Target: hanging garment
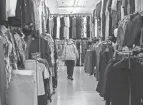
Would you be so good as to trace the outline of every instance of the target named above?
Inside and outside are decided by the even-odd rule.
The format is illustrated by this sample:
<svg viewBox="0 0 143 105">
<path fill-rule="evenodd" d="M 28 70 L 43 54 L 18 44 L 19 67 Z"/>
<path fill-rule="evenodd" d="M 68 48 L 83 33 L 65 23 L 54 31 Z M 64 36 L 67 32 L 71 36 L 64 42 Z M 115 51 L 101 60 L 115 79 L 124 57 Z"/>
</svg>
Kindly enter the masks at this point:
<svg viewBox="0 0 143 105">
<path fill-rule="evenodd" d="M 127 9 L 128 15 L 131 14 L 133 14 L 135 11 L 135 0 L 127 0 L 128 6 L 127 4 Z"/>
<path fill-rule="evenodd" d="M 105 13 L 107 2 L 107 0 L 102 0 L 102 4 L 101 15 L 101 36 L 104 41 L 105 39 L 105 30 L 106 22 Z"/>
<path fill-rule="evenodd" d="M 17 1 L 16 14 L 16 18 L 20 20 L 22 24 L 25 24 L 34 23 L 34 6 L 32 0 L 19 0 Z"/>
<path fill-rule="evenodd" d="M 54 56 L 55 51 L 54 46 L 54 41 L 51 36 L 50 34 L 45 34 L 46 36 L 46 38 L 45 38 L 48 43 L 48 45 L 50 48 L 51 54 L 50 52 L 52 64 L 54 64 L 55 63 Z"/>
<path fill-rule="evenodd" d="M 53 82 L 52 80 L 53 84 L 53 87 L 54 89 L 57 88 L 58 82 L 58 70 L 57 72 L 58 68 L 57 62 L 55 63 L 54 64 L 54 69 L 53 67 L 55 76 L 53 78 Z M 57 61 L 58 57 L 56 45 L 54 42 L 54 50 L 55 48 L 54 53 L 54 60 Z"/>
<path fill-rule="evenodd" d="M 48 18 L 46 23 L 46 27 L 47 33 L 50 33 L 49 21 L 49 18 Z"/>
<path fill-rule="evenodd" d="M 50 31 L 51 36 L 53 36 L 54 23 L 53 18 L 54 17 L 50 17 L 49 21 L 49 25 Z"/>
<path fill-rule="evenodd" d="M 61 25 L 60 30 L 60 40 L 63 40 L 64 38 L 64 30 L 65 24 L 64 17 L 61 17 L 60 20 Z"/>
<path fill-rule="evenodd" d="M 104 92 L 103 91 L 105 99 L 110 98 L 113 105 L 132 105 L 138 105 L 142 104 L 141 99 L 143 94 L 143 90 L 142 89 L 143 85 L 139 82 L 142 78 L 143 73 L 142 70 L 143 66 L 138 61 L 138 59 L 134 59 L 134 58 L 130 60 L 130 63 L 131 67 L 129 70 L 129 59 L 123 59 L 122 61 L 117 59 L 118 60 L 112 61 L 111 61 L 107 67 L 104 78 L 103 88 Z M 113 85 L 114 83 L 114 87 Z"/>
<path fill-rule="evenodd" d="M 77 33 L 76 26 L 76 17 L 73 17 L 72 20 L 72 38 L 75 39 L 77 38 L 77 36 L 76 33 L 77 35 L 76 31 Z"/>
<path fill-rule="evenodd" d="M 95 24 L 95 19 L 97 18 L 96 15 L 96 10 L 95 8 L 93 12 L 92 15 L 93 13 L 93 18 L 92 23 Z"/>
<path fill-rule="evenodd" d="M 93 74 L 94 72 L 94 68 L 96 63 L 95 58 L 95 52 L 91 50 L 87 50 L 85 57 L 84 64 L 84 68 L 85 72 L 89 74 Z"/>
<path fill-rule="evenodd" d="M 87 38 L 90 38 L 90 33 L 91 29 L 90 24 L 90 18 L 91 20 L 90 16 L 87 16 Z"/>
<path fill-rule="evenodd" d="M 117 43 L 122 46 L 123 46 L 123 45 L 125 34 L 126 29 L 129 24 L 130 18 L 130 16 L 125 16 L 124 19 L 119 22 L 119 24 L 117 36 Z"/>
<path fill-rule="evenodd" d="M 106 20 L 105 34 L 105 40 L 107 40 L 110 34 L 109 35 L 109 30 L 112 28 L 109 28 L 109 24 L 110 12 L 109 8 L 111 7 L 111 2 L 112 4 L 111 0 L 108 0 L 105 12 Z"/>
<path fill-rule="evenodd" d="M 135 0 L 135 12 L 138 12 L 143 11 L 143 1 L 141 0 Z"/>
<path fill-rule="evenodd" d="M 105 12 L 106 18 L 106 27 L 105 32 L 106 30 L 105 35 L 105 40 L 107 40 L 110 35 L 111 37 L 113 32 L 112 31 L 112 21 L 111 12 L 111 8 L 112 0 L 108 0 L 107 5 Z"/>
<path fill-rule="evenodd" d="M 10 83 L 10 85 L 8 91 L 8 104 L 13 105 L 33 105 L 37 104 L 37 94 L 36 85 L 34 81 L 35 81 L 34 75 L 35 76 L 34 72 L 29 70 L 30 71 L 26 70 L 20 70 L 16 71 L 17 70 L 13 71 L 12 75 L 12 79 Z"/>
<path fill-rule="evenodd" d="M 3 51 L 4 53 L 3 47 L 3 43 L 1 39 L 0 42 L 0 53 L 1 51 L 0 56 L 0 66 L 1 64 L 0 69 L 0 94 L 1 92 L 0 103 L 2 105 L 6 105 L 6 95 L 7 91 L 6 88 L 7 90 L 6 85 L 7 81 L 6 80 L 6 74 L 5 69 L 6 71 L 5 66 L 4 56 Z"/>
<path fill-rule="evenodd" d="M 39 25 L 40 23 L 39 14 L 39 10 L 38 9 L 40 8 L 37 8 L 39 4 L 38 4 L 37 0 L 32 0 L 33 2 L 34 11 L 35 23 L 35 29 L 38 30 L 40 29 Z"/>
<path fill-rule="evenodd" d="M 140 8 L 141 0 L 135 0 L 135 12 L 139 12 L 140 10 Z"/>
<path fill-rule="evenodd" d="M 69 17 L 65 17 L 64 19 L 65 21 L 64 34 L 65 39 L 69 39 L 69 32 L 70 22 Z"/>
<path fill-rule="evenodd" d="M 102 45 L 102 49 L 99 55 L 100 56 L 99 67 L 99 73 L 100 77 L 99 75 L 99 80 L 96 91 L 100 93 L 101 97 L 103 97 L 103 94 L 101 94 L 102 92 L 102 87 L 103 81 L 105 70 L 109 61 L 111 60 L 109 59 L 112 59 L 114 53 L 113 48 L 112 46 L 108 45 Z M 105 50 L 108 48 L 108 51 Z"/>
<path fill-rule="evenodd" d="M 33 39 L 30 47 L 30 52 L 29 50 L 30 54 L 29 53 L 31 59 L 31 54 L 33 53 L 40 52 L 41 54 L 41 58 L 46 59 L 48 62 L 51 68 L 52 64 L 51 57 L 51 49 L 47 41 L 47 40 L 44 39 L 40 37 L 38 38 L 34 40 Z"/>
<path fill-rule="evenodd" d="M 125 15 L 124 11 L 124 7 L 122 5 L 121 8 L 121 21 L 123 19 Z"/>
<path fill-rule="evenodd" d="M 0 0 L 0 23 L 1 23 L 6 20 L 6 0 Z"/>
<path fill-rule="evenodd" d="M 70 21 L 69 34 L 69 38 L 72 38 L 72 27 L 73 29 L 72 24 L 72 18 L 74 17 L 70 17 Z"/>
<path fill-rule="evenodd" d="M 81 38 L 84 38 L 84 17 L 81 17 Z"/>
<path fill-rule="evenodd" d="M 107 10 L 106 15 L 106 21 L 105 34 L 105 40 L 108 40 L 108 38 L 110 34 L 109 33 L 109 29 L 112 29 L 110 28 L 109 27 L 109 12 Z"/>
<path fill-rule="evenodd" d="M 122 15 L 121 15 L 122 2 L 121 1 L 117 1 L 117 10 L 111 10 L 111 18 L 112 18 L 112 34 L 114 32 L 114 29 L 116 29 L 118 27 L 118 23 L 121 19 Z M 125 14 L 125 10 L 124 10 L 124 14 Z M 125 8 L 124 8 L 125 9 Z"/>
<path fill-rule="evenodd" d="M 101 11 L 102 1 L 100 1 L 96 6 L 96 18 L 99 19 L 102 17 L 100 15 Z"/>
<path fill-rule="evenodd" d="M 126 28 L 124 40 L 124 45 L 130 47 L 134 46 L 133 45 L 133 44 L 138 45 L 140 45 L 140 39 L 141 29 L 143 25 L 143 23 L 141 22 L 143 22 L 142 18 L 139 13 L 135 13 L 137 14 L 130 15 L 130 22 Z"/>
<path fill-rule="evenodd" d="M 84 59 L 86 54 L 86 52 L 88 48 L 87 41 L 86 40 L 82 40 L 81 42 L 82 50 L 83 57 L 82 58 L 82 63 L 84 63 Z"/>
<path fill-rule="evenodd" d="M 43 95 L 45 95 L 44 80 L 45 79 L 51 78 L 50 77 L 50 76 L 46 67 L 44 64 L 37 62 L 39 61 L 33 60 L 28 60 L 26 61 L 25 62 L 25 66 L 26 64 L 25 68 L 29 70 L 35 70 L 33 71 L 38 70 L 36 71 L 37 73 L 36 77 L 37 79 L 37 84 L 36 82 L 37 86 L 38 92 L 37 94 L 38 96 Z"/>
<path fill-rule="evenodd" d="M 94 37 L 98 37 L 98 28 L 97 19 L 95 19 L 94 32 Z"/>
<path fill-rule="evenodd" d="M 117 11 L 117 4 L 118 0 L 112 0 L 112 2 L 111 9 Z"/>
<path fill-rule="evenodd" d="M 96 59 L 95 57 L 96 61 L 96 65 L 95 63 L 96 67 L 96 68 L 94 72 L 95 74 L 94 75 L 96 78 L 98 82 L 99 80 L 100 75 L 99 71 L 100 57 L 100 53 L 102 49 L 101 44 L 97 44 L 94 48 L 95 52 L 96 57 L 95 55 Z"/>
<path fill-rule="evenodd" d="M 130 0 L 130 14 L 136 13 L 135 12 L 135 0 Z M 142 7 L 142 6 L 141 5 L 141 7 Z"/>
<path fill-rule="evenodd" d="M 87 17 L 81 17 L 81 38 L 87 38 Z"/>
<path fill-rule="evenodd" d="M 141 5 L 140 3 L 141 9 L 142 12 L 143 10 L 143 1 L 141 0 Z"/>
<path fill-rule="evenodd" d="M 112 10 L 111 12 L 112 24 L 112 31 L 118 27 L 118 25 L 117 22 L 118 24 L 117 19 L 117 11 Z"/>
<path fill-rule="evenodd" d="M 45 79 L 46 75 L 48 76 L 52 76 L 51 75 L 50 67 L 46 59 L 39 58 L 36 60 L 40 63 L 44 64 L 47 70 L 48 70 L 48 74 L 46 74 L 46 70 L 45 73 L 45 77 L 44 77 Z M 49 78 L 50 77 L 48 77 L 48 78 Z"/>
<path fill-rule="evenodd" d="M 119 0 L 117 3 L 117 21 L 118 23 L 121 19 L 121 8 L 122 2 Z"/>
<path fill-rule="evenodd" d="M 25 56 L 25 52 L 23 48 L 23 44 L 20 36 L 16 33 L 17 34 L 13 34 L 16 46 L 16 49 L 17 47 L 19 51 L 19 55 L 21 59 L 19 63 L 21 64 L 17 66 L 23 66 L 24 67 Z"/>
<path fill-rule="evenodd" d="M 122 0 L 122 6 L 124 10 L 124 14 L 127 15 L 128 15 L 127 12 L 128 3 L 127 0 Z"/>
<path fill-rule="evenodd" d="M 84 38 L 87 38 L 87 26 L 86 28 L 87 24 L 87 18 L 85 17 L 83 17 L 83 21 L 84 19 L 83 24 L 84 36 Z"/>
<path fill-rule="evenodd" d="M 81 37 L 81 30 L 82 22 L 81 17 L 77 16 L 79 17 L 76 17 L 76 33 L 77 39 L 80 39 Z"/>
<path fill-rule="evenodd" d="M 78 42 L 76 42 L 76 46 L 79 53 L 80 55 L 81 51 L 80 53 L 80 48 L 81 44 L 78 40 Z M 80 66 L 80 57 L 82 56 L 79 55 L 79 57 L 76 61 L 76 66 Z"/>
<path fill-rule="evenodd" d="M 15 12 L 17 4 L 17 0 L 6 0 L 6 7 L 7 17 L 14 17 L 15 16 Z"/>
<path fill-rule="evenodd" d="M 60 21 L 60 17 L 57 17 L 57 32 L 56 30 L 57 33 L 56 38 L 60 39 L 60 29 L 61 25 Z"/>
<path fill-rule="evenodd" d="M 57 17 L 55 17 L 53 18 L 54 24 L 53 33 L 53 37 L 52 35 L 53 39 L 56 39 L 57 29 Z"/>
</svg>

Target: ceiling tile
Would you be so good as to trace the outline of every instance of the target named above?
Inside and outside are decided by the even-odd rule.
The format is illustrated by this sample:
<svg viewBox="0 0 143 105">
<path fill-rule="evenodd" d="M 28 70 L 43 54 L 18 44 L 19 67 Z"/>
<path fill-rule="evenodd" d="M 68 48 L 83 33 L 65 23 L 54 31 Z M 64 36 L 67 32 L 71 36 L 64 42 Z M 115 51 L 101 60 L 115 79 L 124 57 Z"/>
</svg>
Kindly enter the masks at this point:
<svg viewBox="0 0 143 105">
<path fill-rule="evenodd" d="M 47 4 L 49 4 L 49 8 L 52 14 L 59 14 L 57 13 L 61 14 L 65 14 L 76 13 L 92 13 L 95 8 L 96 4 L 101 0 L 77 0 L 78 2 L 76 6 L 74 5 L 76 0 L 46 0 L 50 3 Z"/>
<path fill-rule="evenodd" d="M 74 4 L 74 0 L 58 0 L 57 3 L 58 1 L 58 5 L 59 7 L 64 6 L 73 6 Z"/>
</svg>

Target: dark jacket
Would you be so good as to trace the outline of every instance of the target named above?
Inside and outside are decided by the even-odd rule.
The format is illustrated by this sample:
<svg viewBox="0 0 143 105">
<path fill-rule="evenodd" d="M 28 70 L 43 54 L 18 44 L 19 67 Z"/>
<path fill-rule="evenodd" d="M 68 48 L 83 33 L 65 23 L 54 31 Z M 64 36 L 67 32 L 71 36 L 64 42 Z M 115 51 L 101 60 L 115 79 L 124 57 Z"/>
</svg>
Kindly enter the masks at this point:
<svg viewBox="0 0 143 105">
<path fill-rule="evenodd" d="M 1 23 L 6 20 L 6 0 L 0 0 L 0 23 Z"/>
<path fill-rule="evenodd" d="M 138 45 L 139 45 L 140 37 L 141 33 L 141 29 L 143 25 L 143 20 L 139 13 L 135 13 L 137 14 L 130 15 L 130 21 L 125 30 L 124 45 L 130 47 L 134 46 L 133 45 L 133 44 Z"/>
<path fill-rule="evenodd" d="M 49 46 L 47 40 L 44 39 L 40 37 L 32 41 L 30 48 L 30 54 L 33 53 L 40 52 L 41 54 L 41 58 L 45 59 L 48 61 L 50 68 L 52 65 L 51 58 L 50 53 L 51 55 L 51 51 Z"/>
<path fill-rule="evenodd" d="M 143 95 L 143 84 L 140 82 L 143 78 L 143 66 L 139 63 L 137 59 L 132 59 L 130 60 L 130 64 L 131 66 L 129 70 L 129 59 L 127 58 L 128 59 L 124 59 L 120 62 L 116 61 L 112 62 L 106 70 L 105 78 L 106 82 L 104 82 L 105 87 L 104 88 L 104 95 L 106 98 L 110 98 L 112 102 L 112 105 L 129 105 L 130 100 L 131 101 L 131 105 L 141 105 L 141 98 Z M 129 99 L 130 95 L 132 97 L 131 100 Z"/>
<path fill-rule="evenodd" d="M 35 19 L 34 18 L 34 6 L 32 0 L 19 0 L 17 1 L 16 14 L 16 18 L 20 20 L 23 25 L 25 24 L 34 23 Z"/>
<path fill-rule="evenodd" d="M 92 51 L 87 51 L 85 57 L 84 64 L 84 68 L 85 72 L 89 74 L 93 74 L 94 72 L 94 68 L 96 63 L 95 56 L 96 56 L 94 51 L 90 50 Z"/>
<path fill-rule="evenodd" d="M 104 45 L 103 44 L 102 49 L 100 53 L 100 57 L 99 68 L 99 72 L 100 76 L 99 74 L 99 80 L 96 91 L 100 93 L 100 97 L 101 95 L 103 98 L 102 91 L 103 85 L 104 75 L 105 71 L 109 61 L 110 61 L 111 58 L 112 60 L 113 54 L 113 48 L 111 46 L 106 45 Z M 107 49 L 107 46 L 108 46 L 109 51 L 107 51 L 106 47 Z"/>
</svg>

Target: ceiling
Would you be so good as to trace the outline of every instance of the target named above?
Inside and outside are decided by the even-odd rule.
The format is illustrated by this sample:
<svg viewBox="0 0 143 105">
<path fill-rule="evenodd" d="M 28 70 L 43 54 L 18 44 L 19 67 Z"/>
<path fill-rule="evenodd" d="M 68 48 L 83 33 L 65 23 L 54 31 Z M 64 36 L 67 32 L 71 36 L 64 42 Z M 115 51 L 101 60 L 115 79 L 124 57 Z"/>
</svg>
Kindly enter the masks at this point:
<svg viewBox="0 0 143 105">
<path fill-rule="evenodd" d="M 84 13 L 92 13 L 95 8 L 96 4 L 101 0 L 46 0 L 48 4 L 48 6 L 50 10 L 51 13 L 54 14 L 69 14 Z"/>
</svg>

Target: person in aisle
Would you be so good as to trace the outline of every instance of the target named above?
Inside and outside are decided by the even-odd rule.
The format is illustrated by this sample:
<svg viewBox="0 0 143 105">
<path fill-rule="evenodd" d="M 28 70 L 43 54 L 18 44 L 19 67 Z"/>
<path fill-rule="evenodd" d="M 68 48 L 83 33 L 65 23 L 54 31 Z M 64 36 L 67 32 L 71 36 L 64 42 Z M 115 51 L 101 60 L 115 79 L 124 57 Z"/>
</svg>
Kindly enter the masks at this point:
<svg viewBox="0 0 143 105">
<path fill-rule="evenodd" d="M 68 41 L 67 39 L 67 44 L 64 48 L 63 52 L 62 57 L 65 61 L 65 63 L 67 67 L 67 73 L 68 77 L 67 78 L 71 80 L 73 80 L 73 73 L 76 60 L 77 59 L 79 58 L 79 54 L 77 49 L 74 43 L 73 39 L 69 39 Z"/>
</svg>

